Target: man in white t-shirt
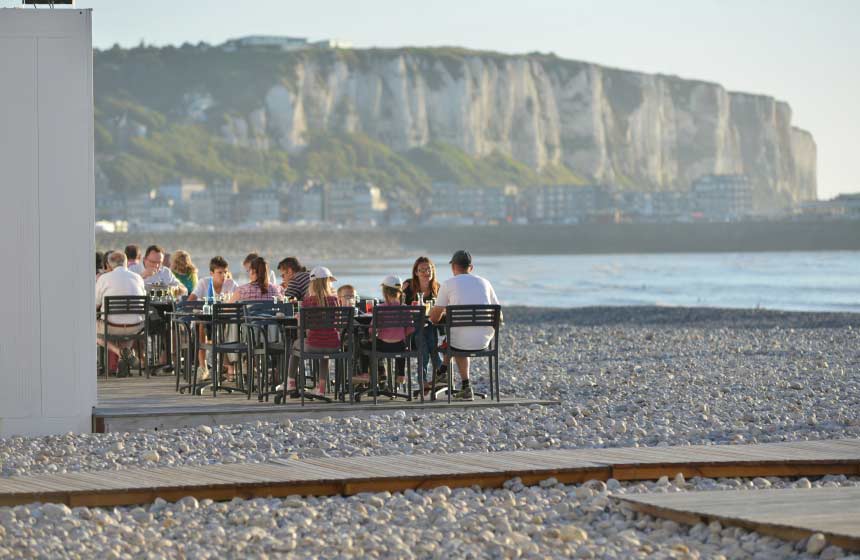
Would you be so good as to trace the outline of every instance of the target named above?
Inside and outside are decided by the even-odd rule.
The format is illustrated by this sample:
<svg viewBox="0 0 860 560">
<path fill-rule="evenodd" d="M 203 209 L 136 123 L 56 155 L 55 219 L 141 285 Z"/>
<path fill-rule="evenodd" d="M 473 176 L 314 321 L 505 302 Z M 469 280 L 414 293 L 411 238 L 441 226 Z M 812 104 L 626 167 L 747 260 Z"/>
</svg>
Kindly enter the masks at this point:
<svg viewBox="0 0 860 560">
<path fill-rule="evenodd" d="M 439 323 L 448 305 L 499 305 L 498 299 L 489 281 L 473 274 L 472 257 L 468 251 L 457 250 L 450 261 L 453 277 L 442 283 L 439 289 L 435 304 L 430 313 L 430 318 L 433 323 Z M 493 327 L 458 327 L 450 332 L 448 343 L 453 348 L 460 350 L 481 350 L 487 347 L 495 334 Z M 462 383 L 461 390 L 454 395 L 457 400 L 474 400 L 474 395 L 469 378 L 469 357 L 455 356 Z"/>
</svg>

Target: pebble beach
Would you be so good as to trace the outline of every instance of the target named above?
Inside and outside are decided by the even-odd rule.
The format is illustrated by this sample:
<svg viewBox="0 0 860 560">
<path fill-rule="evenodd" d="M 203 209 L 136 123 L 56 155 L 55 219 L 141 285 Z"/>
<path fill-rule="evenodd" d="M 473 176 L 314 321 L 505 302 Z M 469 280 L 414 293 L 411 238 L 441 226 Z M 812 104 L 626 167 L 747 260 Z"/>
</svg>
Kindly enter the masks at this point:
<svg viewBox="0 0 860 560">
<path fill-rule="evenodd" d="M 0 476 L 215 463 L 264 462 L 273 458 L 498 451 L 561 448 L 734 444 L 860 437 L 860 314 L 808 313 L 695 308 L 619 307 L 570 309 L 506 308 L 500 368 L 502 395 L 559 400 L 559 405 L 412 415 L 402 411 L 363 418 L 332 418 L 144 432 L 0 439 Z M 187 498 L 175 504 L 160 502 L 145 507 L 104 510 L 37 504 L 0 509 L 0 557 L 231 557 L 326 556 L 348 558 L 458 557 L 703 558 L 840 558 L 849 556 L 815 536 L 795 544 L 738 529 L 715 526 L 683 526 L 637 514 L 609 500 L 612 494 L 732 489 L 859 485 L 857 477 L 832 476 L 813 479 L 671 479 L 635 484 L 596 481 L 567 487 L 550 480 L 537 487 L 525 487 L 515 479 L 499 490 L 453 489 L 329 498 L 292 498 L 214 503 Z M 472 374 L 477 390 L 483 385 L 480 364 Z"/>
</svg>

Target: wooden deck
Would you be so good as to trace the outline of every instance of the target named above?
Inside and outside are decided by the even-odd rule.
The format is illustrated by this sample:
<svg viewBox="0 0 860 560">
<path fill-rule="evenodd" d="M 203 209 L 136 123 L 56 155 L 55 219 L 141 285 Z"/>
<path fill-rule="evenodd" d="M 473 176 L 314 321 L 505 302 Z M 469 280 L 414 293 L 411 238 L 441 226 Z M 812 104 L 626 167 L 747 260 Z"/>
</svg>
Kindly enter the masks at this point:
<svg viewBox="0 0 860 560">
<path fill-rule="evenodd" d="M 799 540 L 820 532 L 826 536 L 828 543 L 850 550 L 860 551 L 860 487 L 795 489 L 746 491 L 717 491 L 625 496 L 616 498 L 640 512 L 688 524 L 709 523 L 716 520 L 725 526 L 736 526 L 788 540 Z"/>
<path fill-rule="evenodd" d="M 218 500 L 266 496 L 354 494 L 359 492 L 398 491 L 447 485 L 451 487 L 466 486 L 498 487 L 506 480 L 519 476 L 528 485 L 550 477 L 566 483 L 576 483 L 591 479 L 645 480 L 681 472 L 688 476 L 705 473 L 709 476 L 764 476 L 789 473 L 798 477 L 823 474 L 860 474 L 860 440 L 829 441 L 729 446 L 702 446 L 675 448 L 632 448 L 526 451 L 432 455 L 411 455 L 306 459 L 300 460 L 276 459 L 267 464 L 230 464 L 41 475 L 0 479 L 0 505 L 14 505 L 35 502 L 59 502 L 74 506 L 109 506 L 148 503 L 159 497 L 174 501 L 188 495 Z"/>
<path fill-rule="evenodd" d="M 453 402 L 449 405 L 446 401 L 428 402 L 380 399 L 376 406 L 369 400 L 357 404 L 312 402 L 308 400 L 303 408 L 297 399 L 279 406 L 271 402 L 259 402 L 255 396 L 249 400 L 246 395 L 222 393 L 213 398 L 210 391 L 200 396 L 176 393 L 175 378 L 170 375 L 147 379 L 138 377 L 98 381 L 98 404 L 93 410 L 93 432 L 121 432 L 142 429 L 162 430 L 171 428 L 192 427 L 204 424 L 213 425 L 231 424 L 261 420 L 277 422 L 286 419 L 350 416 L 369 416 L 373 414 L 389 414 L 401 408 L 411 413 L 420 413 L 488 407 L 504 407 L 535 404 L 557 405 L 559 401 L 505 398 L 500 402 L 481 399 L 469 402 Z"/>
</svg>

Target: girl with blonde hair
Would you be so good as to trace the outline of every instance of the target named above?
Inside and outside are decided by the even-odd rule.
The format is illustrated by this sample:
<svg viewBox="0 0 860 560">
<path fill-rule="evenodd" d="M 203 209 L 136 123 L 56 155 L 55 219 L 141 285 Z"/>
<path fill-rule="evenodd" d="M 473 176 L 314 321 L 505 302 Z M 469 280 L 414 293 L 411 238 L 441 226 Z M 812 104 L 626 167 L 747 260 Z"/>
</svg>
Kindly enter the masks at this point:
<svg viewBox="0 0 860 560">
<path fill-rule="evenodd" d="M 319 266 L 313 269 L 310 274 L 310 284 L 306 295 L 300 304 L 305 308 L 314 307 L 338 307 L 338 299 L 331 285 L 336 279 L 328 268 Z M 341 345 L 340 336 L 336 328 L 329 329 L 309 329 L 305 338 L 304 349 L 316 352 L 334 352 L 339 351 Z M 291 355 L 289 365 L 287 386 L 291 399 L 300 397 L 296 379 L 299 367 L 299 358 Z M 318 394 L 325 395 L 328 385 L 328 359 L 320 359 L 320 370 Z M 298 351 L 300 345 L 297 339 L 292 346 Z"/>
<path fill-rule="evenodd" d="M 176 250 L 171 257 L 171 269 L 176 277 L 186 288 L 189 294 L 193 292 L 198 282 L 198 270 L 191 260 L 190 254 L 186 251 L 182 250 Z"/>
</svg>

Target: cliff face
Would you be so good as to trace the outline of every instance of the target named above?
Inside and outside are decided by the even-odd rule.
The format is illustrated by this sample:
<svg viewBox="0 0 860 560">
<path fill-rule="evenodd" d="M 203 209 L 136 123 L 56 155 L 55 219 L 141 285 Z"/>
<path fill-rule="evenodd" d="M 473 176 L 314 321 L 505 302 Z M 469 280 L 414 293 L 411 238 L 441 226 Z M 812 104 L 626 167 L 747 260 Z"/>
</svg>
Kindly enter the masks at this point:
<svg viewBox="0 0 860 560">
<path fill-rule="evenodd" d="M 471 155 L 482 156 L 498 151 L 539 169 L 561 164 L 581 175 L 625 188 L 686 189 L 695 178 L 705 173 L 744 173 L 755 184 L 757 200 L 788 202 L 816 197 L 816 147 L 810 133 L 792 127 L 790 106 L 771 97 L 730 92 L 717 84 L 619 70 L 542 55 L 513 56 L 448 49 L 403 49 L 387 50 L 326 51 L 313 54 L 284 53 L 280 73 L 253 80 L 258 88 L 256 101 L 238 111 L 230 110 L 231 100 L 222 98 L 205 83 L 193 84 L 193 91 L 178 92 L 187 107 L 186 116 L 199 116 L 200 105 L 219 107 L 227 117 L 219 132 L 233 143 L 260 148 L 275 145 L 294 152 L 304 149 L 310 131 L 361 132 L 400 151 L 438 141 L 458 146 Z"/>
</svg>

